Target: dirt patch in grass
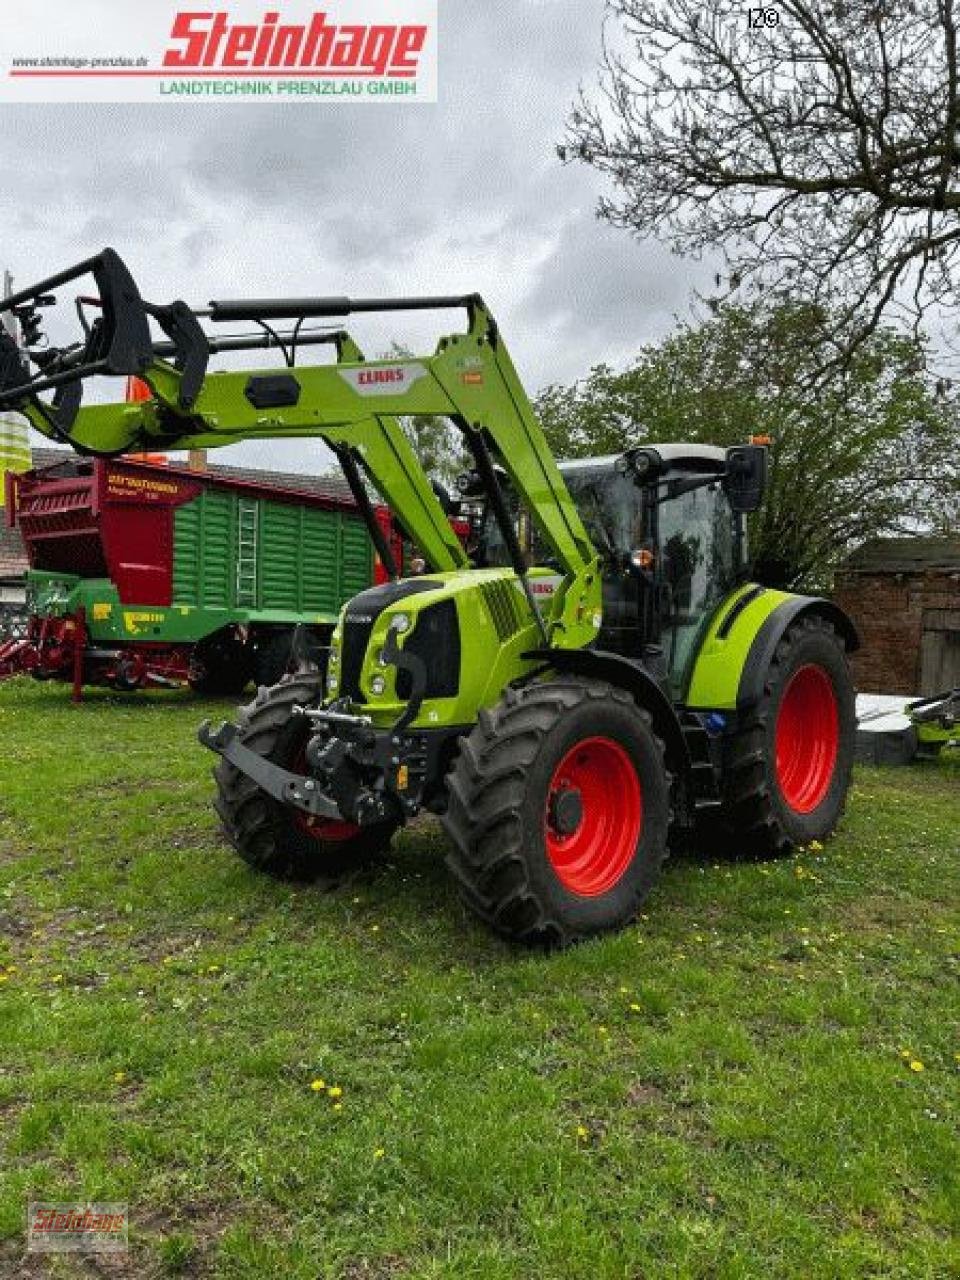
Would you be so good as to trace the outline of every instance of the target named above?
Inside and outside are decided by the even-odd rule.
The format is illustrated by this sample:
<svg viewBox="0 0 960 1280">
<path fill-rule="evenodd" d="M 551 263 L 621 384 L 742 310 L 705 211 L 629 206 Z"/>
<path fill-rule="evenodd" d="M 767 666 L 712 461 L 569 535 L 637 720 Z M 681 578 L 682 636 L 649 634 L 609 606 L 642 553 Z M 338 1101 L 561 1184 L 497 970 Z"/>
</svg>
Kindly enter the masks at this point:
<svg viewBox="0 0 960 1280">
<path fill-rule="evenodd" d="M 0 1245 L 0 1273 L 7 1280 L 78 1280 L 158 1280 L 163 1273 L 158 1264 L 139 1256 L 133 1248 L 128 1253 L 88 1255 L 27 1254 L 22 1247 L 11 1248 L 7 1245 Z"/>
<path fill-rule="evenodd" d="M 367 1258 L 353 1258 L 345 1261 L 341 1273 L 342 1280 L 390 1280 L 409 1272 L 409 1262 L 396 1255 L 392 1255 L 373 1259 Z"/>
<path fill-rule="evenodd" d="M 667 1105 L 669 1101 L 663 1089 L 659 1086 L 648 1081 L 637 1080 L 630 1085 L 626 1094 L 626 1102 L 630 1105 L 636 1107 L 659 1105 Z"/>
</svg>

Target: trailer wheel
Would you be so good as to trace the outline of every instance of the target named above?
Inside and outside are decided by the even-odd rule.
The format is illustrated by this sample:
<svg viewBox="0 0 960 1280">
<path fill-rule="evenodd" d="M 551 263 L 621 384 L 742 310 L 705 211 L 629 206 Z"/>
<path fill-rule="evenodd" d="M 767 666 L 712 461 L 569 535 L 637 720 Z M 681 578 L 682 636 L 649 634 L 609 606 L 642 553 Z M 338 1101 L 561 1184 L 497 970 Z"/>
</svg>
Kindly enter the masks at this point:
<svg viewBox="0 0 960 1280">
<path fill-rule="evenodd" d="M 252 674 L 249 652 L 239 635 L 230 627 L 204 639 L 197 644 L 191 657 L 188 682 L 193 692 L 207 696 L 237 696 L 242 693 L 250 682 Z"/>
<path fill-rule="evenodd" d="M 448 782 L 449 802 L 442 821 L 454 847 L 446 859 L 468 906 L 499 933 L 527 945 L 561 946 L 621 926 L 632 919 L 658 877 L 665 856 L 670 810 L 670 779 L 664 764 L 664 749 L 646 714 L 625 691 L 601 682 L 560 679 L 509 691 L 491 712 L 484 712 L 464 743 Z"/>
<path fill-rule="evenodd" d="M 349 823 L 316 820 L 275 800 L 223 759 L 213 771 L 219 792 L 214 804 L 225 833 L 242 859 L 255 869 L 282 879 L 313 880 L 323 877 L 335 878 L 387 848 L 397 826 L 391 823 L 361 829 Z M 311 732 L 307 719 L 293 714 L 293 707 L 318 701 L 322 681 L 312 673 L 287 677 L 271 688 L 261 688 L 254 701 L 240 711 L 240 740 L 251 750 L 295 772 L 305 768 L 305 748 Z"/>
<path fill-rule="evenodd" d="M 762 696 L 743 725 L 725 744 L 720 825 L 734 853 L 757 857 L 773 856 L 832 833 L 842 815 L 852 770 L 856 731 L 855 694 L 842 639 L 826 619 L 805 616 L 792 625 L 778 645 L 765 678 Z"/>
<path fill-rule="evenodd" d="M 269 686 L 278 683 L 288 671 L 293 654 L 294 642 L 294 627 L 287 627 L 278 629 L 265 629 L 257 633 L 254 640 L 252 666 L 254 679 L 257 686 L 265 685 Z"/>
</svg>

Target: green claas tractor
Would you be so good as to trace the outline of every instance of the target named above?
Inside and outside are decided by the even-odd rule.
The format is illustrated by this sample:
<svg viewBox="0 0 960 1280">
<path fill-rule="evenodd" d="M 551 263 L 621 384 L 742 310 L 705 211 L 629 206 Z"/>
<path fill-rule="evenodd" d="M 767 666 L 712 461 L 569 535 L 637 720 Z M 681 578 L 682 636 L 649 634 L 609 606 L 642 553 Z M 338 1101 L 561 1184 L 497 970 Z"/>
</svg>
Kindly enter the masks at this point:
<svg viewBox="0 0 960 1280">
<path fill-rule="evenodd" d="M 20 321 L 27 354 L 0 338 L 0 409 L 19 409 L 39 431 L 86 454 L 202 447 L 273 437 L 320 437 L 336 455 L 391 580 L 355 597 L 343 608 L 324 671 L 306 670 L 260 692 L 235 724 L 201 728 L 201 741 L 219 755 L 216 807 L 229 838 L 248 864 L 280 877 L 332 874 L 386 847 L 397 829 L 425 810 L 440 814 L 450 842 L 448 864 L 469 906 L 499 933 L 528 944 L 559 945 L 625 924 L 650 892 L 671 844 L 693 834 L 762 856 L 829 835 L 842 813 L 855 746 L 854 695 L 845 654 L 858 643 L 852 624 L 831 602 L 765 588 L 749 580 L 744 518 L 762 501 L 767 453 L 761 446 L 648 445 L 561 466 L 554 460 L 493 318 L 479 296 L 376 300 L 310 298 L 211 303 L 207 309 L 145 303 L 120 258 L 108 250 L 1 303 Z M 441 414 L 461 430 L 473 464 L 459 487 L 484 513 L 469 553 L 450 527 L 450 506 L 420 465 L 397 419 Z M 433 355 L 367 361 L 339 325 L 348 314 L 456 308 L 467 315 L 464 329 L 441 339 Z M 90 273 L 97 293 L 76 300 L 85 332 L 70 346 L 43 345 L 40 310 L 56 291 Z M 388 504 L 423 557 L 425 573 L 401 579 L 373 511 L 367 485 Z M 85 379 L 139 376 L 153 394 L 140 404 L 80 404 Z M 209 372 L 211 355 L 260 347 L 281 352 L 280 369 Z M 296 357 L 319 343 L 333 345 L 333 362 L 303 365 Z M 218 324 L 257 326 L 239 335 L 216 336 Z"/>
</svg>

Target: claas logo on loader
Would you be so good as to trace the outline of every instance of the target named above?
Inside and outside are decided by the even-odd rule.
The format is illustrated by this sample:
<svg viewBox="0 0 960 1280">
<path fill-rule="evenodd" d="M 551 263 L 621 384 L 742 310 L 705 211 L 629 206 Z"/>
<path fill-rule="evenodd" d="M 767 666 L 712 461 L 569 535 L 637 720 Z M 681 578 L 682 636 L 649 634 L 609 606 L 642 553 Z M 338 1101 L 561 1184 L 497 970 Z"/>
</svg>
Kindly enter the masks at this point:
<svg viewBox="0 0 960 1280">
<path fill-rule="evenodd" d="M 327 22 L 325 12 L 315 12 L 308 24 L 282 24 L 279 11 L 267 11 L 259 24 L 232 24 L 226 12 L 180 11 L 173 22 L 170 38 L 177 44 L 164 53 L 163 66 L 187 70 L 205 68 L 229 70 L 258 68 L 379 75 L 401 78 L 415 78 L 428 30 L 423 24 L 340 25 Z"/>
<path fill-rule="evenodd" d="M 358 371 L 357 384 L 361 386 L 384 385 L 382 384 L 398 385 L 404 383 L 405 377 L 402 367 L 395 368 L 377 368 Z"/>
</svg>

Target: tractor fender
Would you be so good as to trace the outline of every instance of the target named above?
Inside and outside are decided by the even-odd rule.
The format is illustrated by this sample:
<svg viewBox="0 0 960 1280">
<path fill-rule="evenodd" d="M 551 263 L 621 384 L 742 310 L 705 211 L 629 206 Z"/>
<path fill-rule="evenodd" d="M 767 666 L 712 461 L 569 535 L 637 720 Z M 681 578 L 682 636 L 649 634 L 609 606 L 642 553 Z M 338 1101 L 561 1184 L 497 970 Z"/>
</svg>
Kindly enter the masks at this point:
<svg viewBox="0 0 960 1280">
<path fill-rule="evenodd" d="M 777 647 L 789 627 L 798 619 L 805 616 L 818 616 L 831 624 L 844 641 L 847 651 L 852 652 L 860 647 L 860 640 L 854 624 L 845 612 L 832 602 L 824 598 L 795 595 L 789 597 L 779 604 L 761 625 L 751 644 L 741 671 L 737 692 L 737 710 L 742 711 L 755 705 L 762 695 L 767 672 Z"/>
<path fill-rule="evenodd" d="M 686 774 L 690 766 L 690 755 L 679 719 L 672 703 L 655 679 L 641 667 L 618 654 L 596 649 L 551 649 L 528 651 L 523 657 L 541 662 L 560 673 L 599 680 L 626 690 L 642 708 L 650 713 L 655 731 L 664 743 L 667 763 L 674 772 Z"/>
</svg>

